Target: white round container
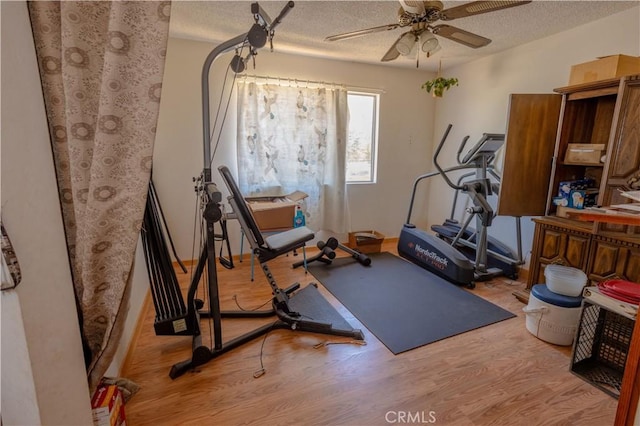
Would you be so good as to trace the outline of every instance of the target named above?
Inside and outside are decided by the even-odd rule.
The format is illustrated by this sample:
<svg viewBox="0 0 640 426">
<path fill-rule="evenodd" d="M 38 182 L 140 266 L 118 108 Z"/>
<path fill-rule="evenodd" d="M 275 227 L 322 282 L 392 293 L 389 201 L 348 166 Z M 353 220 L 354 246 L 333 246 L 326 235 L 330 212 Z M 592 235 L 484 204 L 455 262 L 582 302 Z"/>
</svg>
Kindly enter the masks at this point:
<svg viewBox="0 0 640 426">
<path fill-rule="evenodd" d="M 551 264 L 546 266 L 544 272 L 545 279 L 548 289 L 553 292 L 562 295 L 575 297 L 580 296 L 587 281 L 587 275 L 579 269 L 560 265 Z"/>
<path fill-rule="evenodd" d="M 559 295 L 549 291 L 547 287 L 543 284 L 538 284 L 533 286 L 530 295 L 528 305 L 522 309 L 526 316 L 526 327 L 529 332 L 541 340 L 557 345 L 568 346 L 572 344 L 579 324 L 581 311 L 581 298 Z M 558 304 L 563 305 L 567 306 L 558 306 Z"/>
</svg>

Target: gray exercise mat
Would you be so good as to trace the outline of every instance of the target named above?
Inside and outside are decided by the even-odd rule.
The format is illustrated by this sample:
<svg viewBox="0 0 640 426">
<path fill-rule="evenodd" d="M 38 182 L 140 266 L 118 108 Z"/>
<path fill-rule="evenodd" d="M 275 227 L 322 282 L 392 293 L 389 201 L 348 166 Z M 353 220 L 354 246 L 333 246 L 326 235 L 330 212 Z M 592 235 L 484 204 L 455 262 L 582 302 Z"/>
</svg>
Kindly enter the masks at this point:
<svg viewBox="0 0 640 426">
<path fill-rule="evenodd" d="M 337 258 L 329 265 L 315 263 L 309 264 L 309 271 L 368 329 L 390 350 L 396 354 L 462 333 L 514 317 L 512 313 L 465 290 L 407 261 L 389 253 L 371 254 L 372 264 L 366 268 L 351 258 Z"/>
</svg>

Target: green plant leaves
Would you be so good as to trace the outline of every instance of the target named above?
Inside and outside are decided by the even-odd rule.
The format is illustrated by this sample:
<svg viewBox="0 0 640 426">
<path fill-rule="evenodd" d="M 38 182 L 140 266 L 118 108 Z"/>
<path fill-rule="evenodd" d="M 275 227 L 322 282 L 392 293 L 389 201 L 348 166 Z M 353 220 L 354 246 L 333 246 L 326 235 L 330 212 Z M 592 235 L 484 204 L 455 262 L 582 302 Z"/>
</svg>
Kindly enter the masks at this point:
<svg viewBox="0 0 640 426">
<path fill-rule="evenodd" d="M 449 78 L 437 77 L 422 84 L 421 88 L 432 94 L 437 97 L 441 97 L 444 93 L 447 90 L 454 86 L 458 86 L 458 78 Z"/>
</svg>

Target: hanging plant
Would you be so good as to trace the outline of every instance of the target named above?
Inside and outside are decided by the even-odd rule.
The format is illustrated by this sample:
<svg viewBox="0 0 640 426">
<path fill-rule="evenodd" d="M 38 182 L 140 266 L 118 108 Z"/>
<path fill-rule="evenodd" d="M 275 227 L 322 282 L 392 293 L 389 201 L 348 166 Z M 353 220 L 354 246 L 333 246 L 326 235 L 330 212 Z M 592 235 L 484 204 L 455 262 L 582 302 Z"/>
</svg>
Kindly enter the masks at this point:
<svg viewBox="0 0 640 426">
<path fill-rule="evenodd" d="M 441 60 L 439 66 L 438 73 L 436 78 L 425 82 L 420 88 L 424 89 L 434 97 L 442 97 L 445 91 L 449 89 L 454 86 L 458 86 L 458 78 L 447 78 L 441 77 Z"/>
<path fill-rule="evenodd" d="M 458 78 L 448 78 L 438 77 L 424 83 L 421 87 L 431 94 L 435 97 L 442 97 L 445 91 L 449 89 L 454 86 L 458 85 Z"/>
</svg>

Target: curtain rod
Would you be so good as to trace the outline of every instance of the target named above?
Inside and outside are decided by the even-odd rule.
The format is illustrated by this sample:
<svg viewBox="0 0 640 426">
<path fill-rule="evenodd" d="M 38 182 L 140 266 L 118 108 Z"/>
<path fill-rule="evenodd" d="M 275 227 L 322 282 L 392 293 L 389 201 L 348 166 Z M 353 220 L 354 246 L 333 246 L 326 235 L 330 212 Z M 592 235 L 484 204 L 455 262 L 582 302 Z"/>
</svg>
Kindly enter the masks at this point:
<svg viewBox="0 0 640 426">
<path fill-rule="evenodd" d="M 284 83 L 291 85 L 317 85 L 339 87 L 343 87 L 350 91 L 358 91 L 363 92 L 378 93 L 382 94 L 386 93 L 385 89 L 354 86 L 347 85 L 339 83 L 333 83 L 329 82 L 312 80 L 281 77 L 277 77 L 258 75 L 253 75 L 245 74 L 238 77 L 239 79 L 250 80 L 250 79 L 271 80 L 279 84 Z"/>
</svg>

